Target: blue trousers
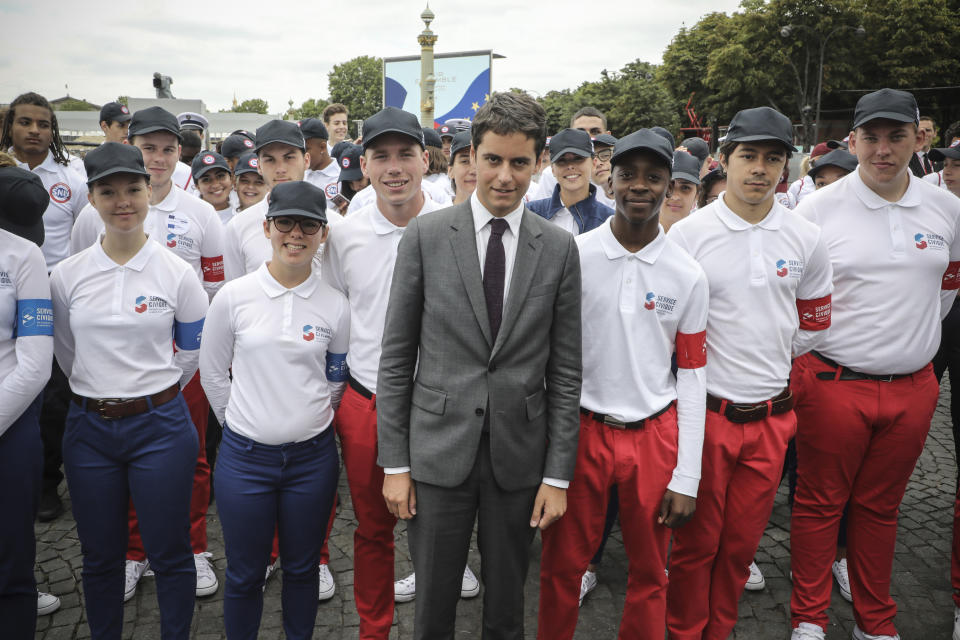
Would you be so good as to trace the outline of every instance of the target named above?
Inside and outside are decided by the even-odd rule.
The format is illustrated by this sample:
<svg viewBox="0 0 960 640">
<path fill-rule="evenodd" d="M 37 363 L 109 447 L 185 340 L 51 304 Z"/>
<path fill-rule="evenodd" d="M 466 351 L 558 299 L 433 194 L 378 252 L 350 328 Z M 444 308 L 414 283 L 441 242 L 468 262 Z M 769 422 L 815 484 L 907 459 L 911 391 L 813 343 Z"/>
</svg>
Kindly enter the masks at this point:
<svg viewBox="0 0 960 640">
<path fill-rule="evenodd" d="M 36 620 L 37 592 L 34 574 L 35 551 L 34 520 L 38 509 L 43 463 L 43 450 L 39 426 L 39 413 L 42 402 L 42 393 L 0 437 L 0 543 L 0 634 L 12 640 L 32 640 L 35 634 Z"/>
<path fill-rule="evenodd" d="M 332 427 L 308 441 L 278 445 L 265 445 L 240 435 L 225 427 L 214 480 L 219 514 L 223 531 L 227 561 L 224 607 L 225 630 L 228 640 L 256 640 L 263 608 L 263 587 L 275 529 L 279 530 L 279 551 L 282 558 L 282 615 L 286 639 L 308 640 L 312 637 L 318 606 L 318 564 L 337 487 L 339 463 Z"/>
<path fill-rule="evenodd" d="M 88 622 L 93 640 L 120 640 L 123 619 L 124 568 L 128 534 L 127 513 L 131 497 L 135 506 L 146 553 L 155 574 L 161 625 L 161 637 L 165 640 L 188 640 L 195 602 L 196 574 L 189 534 L 189 511 L 194 470 L 198 451 L 198 437 L 182 395 L 143 414 L 109 421 L 70 402 L 63 444 L 64 465 L 83 555 L 82 579 Z"/>
</svg>

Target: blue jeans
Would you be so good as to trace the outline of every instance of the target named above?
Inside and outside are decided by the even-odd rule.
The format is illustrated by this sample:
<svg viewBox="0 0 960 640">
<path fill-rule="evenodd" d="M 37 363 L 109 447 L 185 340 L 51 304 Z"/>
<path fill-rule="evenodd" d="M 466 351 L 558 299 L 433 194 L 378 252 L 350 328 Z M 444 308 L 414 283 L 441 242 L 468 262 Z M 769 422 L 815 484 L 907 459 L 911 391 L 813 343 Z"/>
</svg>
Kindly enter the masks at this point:
<svg viewBox="0 0 960 640">
<path fill-rule="evenodd" d="M 189 534 L 189 514 L 193 477 L 198 450 L 198 437 L 181 393 L 176 398 L 139 415 L 109 421 L 70 402 L 63 444 L 64 465 L 83 554 L 82 580 L 88 621 L 93 640 L 120 640 L 123 620 L 124 568 L 128 534 L 127 513 L 131 496 L 137 512 L 145 549 L 155 575 L 161 623 L 161 637 L 165 640 L 188 640 L 195 602 L 196 574 Z"/>
<path fill-rule="evenodd" d="M 0 618 L 3 636 L 15 640 L 33 640 L 36 624 L 37 591 L 34 575 L 35 552 L 34 521 L 38 509 L 43 463 L 43 450 L 39 426 L 39 413 L 42 402 L 42 393 L 0 437 L 0 515 L 0 579 Z"/>
<path fill-rule="evenodd" d="M 339 463 L 332 427 L 307 441 L 280 445 L 265 445 L 235 433 L 225 426 L 214 480 L 219 514 L 223 531 L 227 561 L 224 607 L 225 630 L 229 640 L 257 639 L 263 606 L 263 587 L 275 529 L 279 530 L 279 549 L 282 559 L 282 615 L 286 638 L 308 640 L 312 637 L 318 605 L 318 564 L 337 487 Z"/>
</svg>

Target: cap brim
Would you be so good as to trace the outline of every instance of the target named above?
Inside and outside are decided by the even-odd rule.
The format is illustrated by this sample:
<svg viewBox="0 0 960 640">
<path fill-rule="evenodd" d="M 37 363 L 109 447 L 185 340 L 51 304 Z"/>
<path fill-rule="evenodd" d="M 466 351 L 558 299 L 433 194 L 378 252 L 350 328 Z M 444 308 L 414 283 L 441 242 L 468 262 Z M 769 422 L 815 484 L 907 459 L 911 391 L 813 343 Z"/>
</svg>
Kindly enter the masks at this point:
<svg viewBox="0 0 960 640">
<path fill-rule="evenodd" d="M 702 184 L 699 176 L 695 175 L 685 172 L 675 172 L 671 174 L 671 180 L 680 179 L 685 180 L 694 184 L 698 185 Z"/>
<path fill-rule="evenodd" d="M 621 158 L 630 153 L 643 151 L 654 155 L 663 160 L 672 173 L 673 156 L 672 153 L 668 156 L 664 155 L 661 151 L 648 145 L 642 144 L 623 149 L 613 154 L 610 161 L 612 167 Z"/>
<path fill-rule="evenodd" d="M 208 172 L 214 169 L 221 169 L 225 171 L 229 174 L 232 173 L 229 168 L 230 167 L 218 164 L 213 164 L 211 165 L 203 165 L 196 173 L 192 174 L 194 181 L 198 180 L 200 178 Z"/>
<path fill-rule="evenodd" d="M 831 140 L 826 142 L 827 146 L 832 149 L 848 149 L 848 144 L 841 141 Z"/>
<path fill-rule="evenodd" d="M 947 158 L 954 159 L 960 159 L 960 147 L 956 148 L 935 148 L 930 150 L 928 157 L 932 160 L 937 161 L 941 161 Z"/>
<path fill-rule="evenodd" d="M 451 159 L 458 153 L 465 150 L 468 150 L 473 146 L 468 144 L 454 148 L 452 146 L 450 150 L 450 155 Z"/>
<path fill-rule="evenodd" d="M 270 144 L 279 143 L 285 144 L 291 146 L 305 152 L 305 146 L 302 147 L 287 140 L 283 139 L 269 139 L 262 142 L 258 141 L 255 145 L 254 152 L 257 153 L 262 149 Z"/>
<path fill-rule="evenodd" d="M 121 123 L 125 122 L 129 122 L 133 118 L 132 114 L 122 114 L 122 112 L 119 116 L 111 118 L 112 121 Z"/>
<path fill-rule="evenodd" d="M 410 138 L 418 143 L 421 147 L 425 148 L 426 146 L 424 139 L 411 134 L 409 131 L 392 128 L 377 132 L 373 137 L 364 136 L 362 144 L 363 151 L 366 151 L 373 142 L 378 138 L 386 134 L 393 133 L 402 135 Z"/>
<path fill-rule="evenodd" d="M 896 112 L 877 112 L 864 117 L 853 124 L 853 129 L 855 129 L 870 121 L 878 119 L 885 119 L 898 122 L 911 123 L 917 123 L 913 116 L 908 116 L 904 114 Z"/>
<path fill-rule="evenodd" d="M 45 237 L 45 228 L 41 217 L 38 221 L 30 225 L 22 225 L 13 223 L 5 219 L 0 219 L 0 228 L 20 237 L 30 241 L 42 247 Z"/>
<path fill-rule="evenodd" d="M 327 219 L 325 213 L 321 215 L 314 212 L 310 212 L 300 209 L 293 208 L 274 211 L 268 211 L 265 217 L 268 219 L 284 216 L 295 216 L 313 219 L 326 223 Z"/>
<path fill-rule="evenodd" d="M 185 123 L 180 126 L 181 130 L 191 130 L 204 131 L 205 127 L 201 125 L 193 123 Z"/>
<path fill-rule="evenodd" d="M 236 176 L 247 173 L 254 173 L 259 174 L 258 170 L 247 165 L 243 165 L 245 166 L 235 168 L 233 175 Z"/>
<path fill-rule="evenodd" d="M 150 174 L 146 171 L 137 170 L 126 167 L 111 167 L 111 168 L 101 172 L 92 176 L 88 175 L 87 182 L 88 187 L 98 180 L 115 174 L 124 173 L 135 175 L 141 175 L 150 178 Z"/>
<path fill-rule="evenodd" d="M 341 170 L 340 175 L 340 181 L 350 181 L 359 180 L 363 178 L 363 174 L 361 169 L 357 168 L 350 168 L 345 170 Z"/>
<path fill-rule="evenodd" d="M 144 128 L 136 130 L 135 132 L 131 131 L 128 132 L 128 137 L 132 137 L 138 135 L 144 135 L 156 132 L 167 132 L 177 137 L 178 141 L 182 141 L 182 136 L 179 130 L 175 131 L 161 125 L 154 126 L 148 126 Z"/>
<path fill-rule="evenodd" d="M 734 138 L 727 136 L 724 142 L 752 142 L 769 141 L 778 142 L 792 149 L 794 148 L 792 141 L 790 142 L 776 136 L 768 134 L 756 134 L 752 135 L 748 135 Z"/>
<path fill-rule="evenodd" d="M 582 158 L 590 158 L 594 154 L 578 147 L 565 147 L 558 150 L 551 149 L 551 162 L 555 162 L 557 158 L 561 157 L 567 153 L 572 153 Z"/>
</svg>

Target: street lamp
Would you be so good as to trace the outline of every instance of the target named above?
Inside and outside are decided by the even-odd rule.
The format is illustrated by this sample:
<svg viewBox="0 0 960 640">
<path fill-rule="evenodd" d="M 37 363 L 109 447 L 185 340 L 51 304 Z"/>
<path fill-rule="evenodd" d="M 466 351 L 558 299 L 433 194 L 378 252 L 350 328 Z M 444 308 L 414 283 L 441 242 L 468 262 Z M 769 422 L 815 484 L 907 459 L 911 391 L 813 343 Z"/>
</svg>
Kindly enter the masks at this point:
<svg viewBox="0 0 960 640">
<path fill-rule="evenodd" d="M 820 41 L 819 64 L 818 81 L 816 103 L 816 110 L 813 141 L 815 145 L 819 138 L 819 131 L 821 104 L 823 73 L 824 62 L 826 46 L 831 37 L 843 30 L 848 29 L 852 29 L 858 37 L 862 37 L 866 35 L 866 29 L 861 25 L 855 27 L 851 25 L 841 25 L 828 32 Z M 807 25 L 798 25 L 788 24 L 781 27 L 780 32 L 781 37 L 786 38 L 790 37 L 796 29 L 807 29 L 816 33 L 816 31 Z M 805 139 L 809 139 L 805 133 Z"/>
</svg>

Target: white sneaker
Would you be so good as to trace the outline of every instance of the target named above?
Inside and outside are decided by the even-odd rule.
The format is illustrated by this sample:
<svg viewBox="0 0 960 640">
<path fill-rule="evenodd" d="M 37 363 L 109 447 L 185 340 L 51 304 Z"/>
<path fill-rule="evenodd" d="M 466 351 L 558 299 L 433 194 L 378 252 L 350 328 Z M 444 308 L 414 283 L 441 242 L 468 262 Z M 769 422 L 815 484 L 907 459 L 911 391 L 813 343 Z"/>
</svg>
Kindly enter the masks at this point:
<svg viewBox="0 0 960 640">
<path fill-rule="evenodd" d="M 852 636 L 854 640 L 900 640 L 899 634 L 893 635 L 879 635 L 869 634 L 860 630 L 858 626 L 855 625 Z"/>
<path fill-rule="evenodd" d="M 761 571 L 754 560 L 749 567 L 750 575 L 746 583 L 744 588 L 749 591 L 762 591 L 765 587 L 765 579 Z"/>
<path fill-rule="evenodd" d="M 954 615 L 953 640 L 960 640 L 960 608 L 955 606 Z"/>
<path fill-rule="evenodd" d="M 319 564 L 319 593 L 318 597 L 319 601 L 325 601 L 331 599 L 335 593 L 336 585 L 333 577 L 327 565 L 325 564 Z"/>
<path fill-rule="evenodd" d="M 37 616 L 43 616 L 51 614 L 59 609 L 61 605 L 61 601 L 59 597 L 45 592 L 38 592 Z"/>
<path fill-rule="evenodd" d="M 134 597 L 138 583 L 150 564 L 148 560 L 141 562 L 128 559 L 125 562 L 125 587 L 124 602 L 128 601 Z"/>
<path fill-rule="evenodd" d="M 467 599 L 475 597 L 480 593 L 480 585 L 478 580 L 470 568 L 466 565 L 463 575 L 461 589 L 461 598 Z"/>
<path fill-rule="evenodd" d="M 852 602 L 852 594 L 850 584 L 846 557 L 834 562 L 832 566 L 832 573 L 838 585 L 842 597 L 849 602 Z"/>
<path fill-rule="evenodd" d="M 264 584 L 262 590 L 265 591 L 266 585 L 270 578 L 275 574 L 278 569 L 280 565 L 280 559 L 278 556 L 277 560 L 267 566 L 265 572 L 265 577 Z"/>
<path fill-rule="evenodd" d="M 587 594 L 588 594 L 595 589 L 598 583 L 598 579 L 595 572 L 587 570 L 583 575 L 581 581 L 579 600 L 579 606 L 582 606 L 583 601 Z"/>
<path fill-rule="evenodd" d="M 218 590 L 219 582 L 209 559 L 213 555 L 209 552 L 204 552 L 199 554 L 194 554 L 196 573 L 197 577 L 196 586 L 196 597 L 205 597 L 213 594 Z"/>
<path fill-rule="evenodd" d="M 395 597 L 395 602 L 401 603 L 411 601 L 415 598 L 416 590 L 415 573 L 412 573 L 400 580 L 395 581 L 394 585 Z"/>
<path fill-rule="evenodd" d="M 791 636 L 791 640 L 825 640 L 825 631 L 820 627 L 810 623 L 799 623 L 798 627 L 794 628 Z"/>
</svg>

